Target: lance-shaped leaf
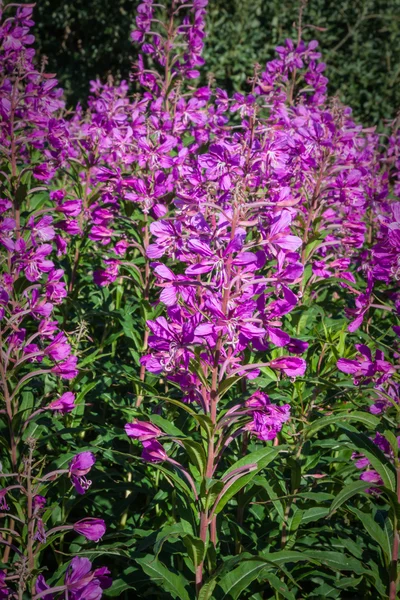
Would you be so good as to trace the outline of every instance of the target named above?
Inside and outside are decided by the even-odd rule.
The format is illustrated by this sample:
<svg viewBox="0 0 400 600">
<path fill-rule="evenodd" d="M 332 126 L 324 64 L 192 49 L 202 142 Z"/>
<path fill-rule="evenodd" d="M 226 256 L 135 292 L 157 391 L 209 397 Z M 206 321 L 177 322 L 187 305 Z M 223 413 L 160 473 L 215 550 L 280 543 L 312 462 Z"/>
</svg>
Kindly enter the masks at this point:
<svg viewBox="0 0 400 600">
<path fill-rule="evenodd" d="M 266 447 L 249 454 L 236 462 L 227 470 L 222 479 L 228 483 L 219 496 L 213 508 L 213 513 L 218 514 L 232 497 L 248 483 L 252 480 L 255 475 L 263 468 L 267 466 L 284 448 L 279 449 L 271 447 Z M 250 471 L 238 471 L 244 467 L 250 467 Z M 229 475 L 235 471 L 234 480 L 229 479 Z"/>
<path fill-rule="evenodd" d="M 311 438 L 315 433 L 324 428 L 331 425 L 335 425 L 343 423 L 343 421 L 355 421 L 358 423 L 362 424 L 366 427 L 373 429 L 377 428 L 380 422 L 375 416 L 365 412 L 356 411 L 352 413 L 340 413 L 318 419 L 303 429 L 305 438 Z"/>
<path fill-rule="evenodd" d="M 141 566 L 144 572 L 150 577 L 151 581 L 170 594 L 173 599 L 177 598 L 180 600 L 191 600 L 191 596 L 188 591 L 189 587 L 189 583 L 181 573 L 176 573 L 171 571 L 160 561 L 151 555 L 148 555 L 143 558 L 138 558 L 134 560 Z"/>
</svg>

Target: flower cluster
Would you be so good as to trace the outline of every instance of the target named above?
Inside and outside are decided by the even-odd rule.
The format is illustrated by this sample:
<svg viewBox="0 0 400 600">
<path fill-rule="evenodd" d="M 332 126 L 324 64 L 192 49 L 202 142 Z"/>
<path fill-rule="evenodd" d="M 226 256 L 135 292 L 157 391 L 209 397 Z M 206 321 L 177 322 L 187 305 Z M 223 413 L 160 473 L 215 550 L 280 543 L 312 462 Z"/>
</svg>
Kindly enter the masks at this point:
<svg viewBox="0 0 400 600">
<path fill-rule="evenodd" d="M 400 272 L 400 138 L 394 124 L 386 150 L 382 152 L 380 135 L 355 123 L 350 110 L 328 96 L 325 69 L 316 41 L 286 40 L 263 70 L 256 64 L 247 92 L 230 94 L 212 84 L 195 87 L 203 61 L 206 0 L 171 0 L 167 5 L 145 0 L 138 7 L 132 41 L 141 47 L 132 75 L 121 83 L 92 81 L 87 106 L 67 115 L 57 80 L 36 64 L 32 43 L 32 5 L 1 8 L 0 63 L 4 76 L 0 84 L 0 150 L 2 158 L 2 196 L 0 200 L 0 374 L 5 410 L 0 411 L 9 438 L 9 454 L 1 465 L 0 507 L 8 516 L 4 570 L 0 571 L 0 598 L 13 597 L 11 587 L 23 571 L 22 590 L 35 587 L 35 598 L 99 599 L 111 583 L 107 567 L 93 569 L 90 560 L 76 556 L 67 566 L 63 583 L 53 587 L 46 582 L 39 556 L 49 541 L 73 533 L 97 544 L 106 532 L 105 520 L 89 516 L 60 523 L 52 499 L 52 486 L 63 485 L 65 498 L 80 498 L 90 490 L 96 457 L 90 449 L 52 457 L 59 468 L 48 468 L 45 455 L 39 461 L 40 425 L 46 418 L 57 430 L 68 429 L 78 411 L 80 336 L 68 330 L 69 296 L 78 297 L 82 280 L 92 281 L 100 299 L 116 297 L 112 310 L 119 318 L 125 279 L 146 319 L 132 337 L 142 337 L 142 357 L 137 356 L 137 417 L 125 425 L 126 436 L 142 444 L 141 459 L 168 476 L 168 469 L 178 470 L 173 480 L 189 494 L 201 549 L 217 542 L 217 516 L 225 499 L 244 477 L 263 468 L 263 461 L 246 462 L 249 444 L 257 458 L 306 433 L 295 433 L 296 418 L 302 423 L 309 419 L 315 404 L 299 416 L 284 390 L 292 385 L 298 395 L 314 362 L 311 336 L 301 334 L 302 311 L 319 302 L 318 291 L 336 283 L 333 299 L 344 304 L 348 334 L 367 335 L 371 311 L 384 310 L 393 316 L 400 313 L 400 295 L 396 287 Z M 334 354 L 333 370 L 352 376 L 357 392 L 368 389 L 375 397 L 368 410 L 376 416 L 399 406 L 399 326 L 392 323 L 393 350 L 377 341 L 355 344 L 356 353 Z M 148 389 L 146 377 L 175 391 L 164 399 L 189 415 L 192 421 L 187 434 L 161 420 L 144 420 L 141 406 Z M 357 455 L 356 468 L 366 469 L 360 478 L 379 487 L 384 481 L 365 456 Z M 389 461 L 394 461 L 393 446 L 378 432 L 373 442 Z M 202 589 L 204 560 L 195 560 L 196 587 Z M 228 453 L 237 448 L 244 459 L 233 466 Z M 275 391 L 264 391 L 262 376 L 276 383 Z M 20 556 L 20 563 L 9 559 L 12 549 Z M 140 93 L 132 94 L 131 82 L 141 87 Z M 316 366 L 319 374 L 325 347 Z M 103 338 L 97 353 L 103 355 Z"/>
<path fill-rule="evenodd" d="M 96 458 L 89 452 L 80 453 L 72 459 L 69 469 L 48 470 L 37 456 L 41 443 L 37 420 L 58 414 L 62 418 L 76 409 L 76 394 L 71 390 L 63 391 L 65 383 L 72 385 L 78 374 L 75 336 L 65 333 L 61 308 L 67 297 L 67 277 L 57 258 L 65 254 L 70 236 L 79 234 L 81 230 L 77 219 L 80 215 L 82 202 L 63 189 L 53 189 L 53 182 L 75 155 L 67 122 L 60 114 L 64 106 L 61 90 L 55 78 L 36 66 L 31 46 L 35 38 L 30 33 L 33 5 L 18 6 L 7 5 L 0 27 L 0 63 L 3 76 L 0 88 L 0 148 L 2 164 L 2 196 L 0 200 L 0 244 L 1 252 L 0 297 L 0 383 L 4 406 L 1 416 L 9 441 L 9 452 L 2 456 L 0 504 L 12 525 L 5 529 L 8 535 L 0 540 L 5 547 L 4 562 L 9 563 L 0 576 L 0 597 L 15 597 L 7 582 L 20 578 L 12 573 L 19 566 L 10 558 L 10 551 L 18 554 L 25 574 L 18 585 L 22 595 L 40 566 L 39 557 L 48 539 L 55 540 L 63 531 L 72 530 L 88 539 L 97 542 L 106 531 L 103 519 L 84 518 L 73 525 L 60 524 L 49 528 L 50 517 L 56 506 L 48 504 L 50 488 L 63 475 L 68 473 L 78 493 L 83 494 L 91 484 L 85 478 Z M 100 579 L 97 575 L 92 580 L 100 591 Z M 67 586 L 74 579 L 67 575 Z M 32 392 L 25 391 L 33 383 Z M 32 402 L 25 401 L 31 394 Z"/>
</svg>

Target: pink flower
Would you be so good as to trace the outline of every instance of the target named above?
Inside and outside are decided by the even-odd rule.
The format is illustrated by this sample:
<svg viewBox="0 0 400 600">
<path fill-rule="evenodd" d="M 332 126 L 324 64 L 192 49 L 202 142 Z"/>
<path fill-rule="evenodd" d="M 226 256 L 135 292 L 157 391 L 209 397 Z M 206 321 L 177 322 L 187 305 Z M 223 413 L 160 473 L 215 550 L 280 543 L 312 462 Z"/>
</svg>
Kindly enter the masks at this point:
<svg viewBox="0 0 400 600">
<path fill-rule="evenodd" d="M 249 430 L 256 434 L 258 438 L 265 441 L 274 439 L 281 430 L 283 425 L 290 417 L 290 406 L 286 404 L 282 406 L 278 406 L 271 403 L 268 395 L 258 390 L 246 402 L 246 406 L 255 410 L 251 412 L 252 420 L 246 427 Z"/>
<path fill-rule="evenodd" d="M 50 403 L 47 408 L 51 410 L 61 412 L 62 414 L 66 414 L 74 410 L 75 406 L 75 395 L 71 392 L 66 392 L 55 400 Z"/>
<path fill-rule="evenodd" d="M 162 445 L 157 441 L 152 439 L 150 440 L 143 441 L 143 450 L 141 455 L 142 459 L 149 462 L 156 463 L 165 461 L 168 457 Z"/>
<path fill-rule="evenodd" d="M 89 472 L 96 461 L 96 459 L 93 453 L 89 451 L 86 451 L 79 454 L 75 455 L 69 464 L 69 474 L 72 482 L 77 492 L 82 495 L 88 490 L 92 482 L 85 477 Z"/>
<path fill-rule="evenodd" d="M 128 436 L 137 439 L 142 442 L 144 441 L 151 440 L 162 435 L 162 431 L 156 426 L 149 422 L 142 422 L 135 419 L 133 422 L 125 425 L 125 431 Z"/>
<path fill-rule="evenodd" d="M 99 600 L 102 596 L 102 590 L 111 587 L 111 580 L 109 576 L 109 571 L 106 567 L 102 567 L 91 572 L 92 565 L 88 558 L 80 557 L 75 557 L 72 560 L 66 572 L 65 579 L 65 585 L 67 586 L 68 596 L 71 600 Z"/>
<path fill-rule="evenodd" d="M 297 357 L 289 357 L 282 357 L 271 360 L 270 363 L 271 368 L 278 369 L 282 370 L 285 374 L 291 377 L 295 377 L 304 375 L 307 366 L 305 360 Z"/>
<path fill-rule="evenodd" d="M 1 491 L 0 489 L 0 509 L 3 510 L 9 510 L 9 507 L 6 501 L 7 490 L 6 489 L 2 489 Z"/>
<path fill-rule="evenodd" d="M 69 217 L 75 217 L 79 215 L 82 209 L 82 200 L 78 199 L 73 199 L 71 200 L 67 200 L 61 203 L 57 207 L 57 211 L 61 212 L 65 215 Z"/>
<path fill-rule="evenodd" d="M 106 528 L 104 520 L 95 518 L 87 518 L 76 522 L 73 526 L 74 531 L 79 534 L 84 536 L 87 539 L 91 541 L 98 542 L 103 536 L 105 534 Z"/>
<path fill-rule="evenodd" d="M 78 373 L 77 364 L 77 357 L 71 355 L 63 362 L 58 364 L 50 370 L 55 374 L 63 378 L 68 380 L 72 379 L 76 377 Z"/>
<path fill-rule="evenodd" d="M 54 362 L 62 361 L 69 357 L 71 351 L 71 347 L 67 340 L 66 336 L 61 332 L 56 335 L 54 339 L 47 347 L 44 351 L 45 354 L 51 358 Z"/>
</svg>

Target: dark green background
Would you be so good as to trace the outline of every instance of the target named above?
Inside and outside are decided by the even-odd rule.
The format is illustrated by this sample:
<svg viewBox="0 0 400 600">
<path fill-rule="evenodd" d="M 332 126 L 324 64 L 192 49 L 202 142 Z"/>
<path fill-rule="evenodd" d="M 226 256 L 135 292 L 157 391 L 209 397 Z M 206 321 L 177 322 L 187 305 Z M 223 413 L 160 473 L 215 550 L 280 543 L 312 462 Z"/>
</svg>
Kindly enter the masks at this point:
<svg viewBox="0 0 400 600">
<path fill-rule="evenodd" d="M 307 27 L 304 32 L 304 39 L 319 39 L 325 62 L 328 66 L 327 74 L 330 80 L 330 92 L 352 107 L 356 116 L 368 125 L 395 117 L 400 105 L 400 0 L 310 0 L 305 8 L 303 23 L 323 30 Z M 48 58 L 48 69 L 57 73 L 66 91 L 69 104 L 86 100 L 90 80 L 98 76 L 104 79 L 111 73 L 117 78 L 128 78 L 131 64 L 138 50 L 128 38 L 134 22 L 137 0 L 39 0 L 35 9 L 37 46 L 41 54 Z M 245 89 L 246 79 L 252 72 L 252 66 L 256 61 L 262 65 L 274 55 L 274 47 L 296 34 L 295 24 L 300 4 L 295 0 L 210 0 L 208 11 L 208 35 L 205 54 L 207 65 L 204 71 L 214 73 L 218 85 L 230 89 Z"/>
</svg>

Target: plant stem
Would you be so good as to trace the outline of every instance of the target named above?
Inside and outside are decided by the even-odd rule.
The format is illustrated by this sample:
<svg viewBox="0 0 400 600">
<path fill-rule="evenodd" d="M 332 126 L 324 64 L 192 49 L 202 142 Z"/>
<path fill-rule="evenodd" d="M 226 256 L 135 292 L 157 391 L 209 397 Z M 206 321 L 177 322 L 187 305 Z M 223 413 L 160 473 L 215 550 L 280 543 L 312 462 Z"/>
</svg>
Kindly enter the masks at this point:
<svg viewBox="0 0 400 600">
<path fill-rule="evenodd" d="M 147 303 L 149 299 L 150 279 L 150 266 L 149 261 L 147 257 L 147 250 L 149 243 L 149 229 L 148 216 L 146 213 L 144 216 L 145 223 L 144 230 L 144 254 L 145 262 L 144 283 L 144 287 L 143 300 Z M 145 324 L 145 329 L 143 337 L 143 341 L 142 352 L 146 351 L 148 343 L 149 332 Z M 145 365 L 141 365 L 139 377 L 141 382 L 145 382 L 146 369 Z M 137 396 L 136 407 L 139 408 L 143 400 L 143 393 Z"/>
<path fill-rule="evenodd" d="M 390 569 L 389 600 L 397 600 L 397 593 L 398 575 L 397 570 L 399 554 L 399 540 L 398 521 L 396 515 L 394 515 L 393 526 L 393 538 L 392 555 L 392 559 Z M 396 470 L 397 480 L 397 498 L 400 503 L 400 466 L 398 465 Z"/>
</svg>

